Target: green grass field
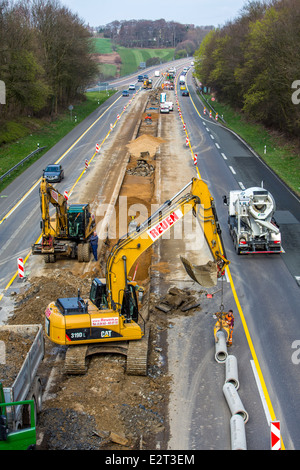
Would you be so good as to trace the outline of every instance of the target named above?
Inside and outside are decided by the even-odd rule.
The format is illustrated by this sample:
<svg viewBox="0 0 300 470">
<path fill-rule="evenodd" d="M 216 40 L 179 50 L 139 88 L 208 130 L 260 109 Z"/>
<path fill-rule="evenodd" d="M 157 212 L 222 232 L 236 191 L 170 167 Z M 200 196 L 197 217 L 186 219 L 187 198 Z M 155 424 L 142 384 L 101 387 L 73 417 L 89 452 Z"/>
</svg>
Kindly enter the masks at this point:
<svg viewBox="0 0 300 470">
<path fill-rule="evenodd" d="M 96 53 L 101 54 L 105 54 L 112 53 L 113 51 L 111 41 L 110 39 L 102 38 L 92 38 L 92 44 L 93 52 Z"/>
<path fill-rule="evenodd" d="M 175 49 L 142 49 L 138 48 L 130 49 L 119 46 L 115 47 L 116 52 L 120 55 L 122 63 L 121 66 L 121 76 L 125 76 L 133 73 L 137 71 L 141 62 L 145 62 L 152 57 L 159 57 L 161 62 L 166 62 L 173 59 Z M 110 39 L 93 38 L 94 52 L 100 54 L 107 54 L 113 52 L 113 48 Z M 101 65 L 101 73 L 105 76 L 111 76 L 113 70 L 107 68 L 107 65 Z"/>
<path fill-rule="evenodd" d="M 11 174 L 0 181 L 0 192 L 26 169 L 66 135 L 80 122 L 90 114 L 111 95 L 116 92 L 110 90 L 107 92 L 103 91 L 99 92 L 91 92 L 86 94 L 87 100 L 79 104 L 74 104 L 74 108 L 72 112 L 72 119 L 69 111 L 67 111 L 54 121 L 50 123 L 36 119 L 34 123 L 30 122 L 30 128 L 28 123 L 23 122 L 22 126 L 23 136 L 14 142 L 0 146 L 0 177 L 31 153 L 39 147 L 46 147 L 46 149 L 34 156 Z"/>
</svg>

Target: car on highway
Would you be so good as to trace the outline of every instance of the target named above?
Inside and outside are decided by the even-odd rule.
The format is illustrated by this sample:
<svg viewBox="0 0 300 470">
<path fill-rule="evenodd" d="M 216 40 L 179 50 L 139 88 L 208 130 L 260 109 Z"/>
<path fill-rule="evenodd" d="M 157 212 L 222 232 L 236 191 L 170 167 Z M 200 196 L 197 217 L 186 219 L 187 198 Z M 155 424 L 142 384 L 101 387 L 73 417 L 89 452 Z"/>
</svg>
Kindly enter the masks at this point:
<svg viewBox="0 0 300 470">
<path fill-rule="evenodd" d="M 47 181 L 48 182 L 52 183 L 53 182 L 60 182 L 63 178 L 64 180 L 64 171 L 61 165 L 59 164 L 51 164 L 46 167 L 43 171 L 43 176 Z"/>
<path fill-rule="evenodd" d="M 125 97 L 129 96 L 129 91 L 127 90 L 123 90 L 122 92 L 122 96 Z"/>
<path fill-rule="evenodd" d="M 187 89 L 183 89 L 185 90 L 182 90 L 181 95 L 184 96 L 189 96 L 189 91 Z"/>
<path fill-rule="evenodd" d="M 130 84 L 129 86 L 129 90 L 135 90 L 135 84 Z"/>
<path fill-rule="evenodd" d="M 163 103 L 161 103 L 160 106 L 160 113 L 169 113 L 170 111 L 170 109 L 167 103 L 165 102 Z"/>
</svg>

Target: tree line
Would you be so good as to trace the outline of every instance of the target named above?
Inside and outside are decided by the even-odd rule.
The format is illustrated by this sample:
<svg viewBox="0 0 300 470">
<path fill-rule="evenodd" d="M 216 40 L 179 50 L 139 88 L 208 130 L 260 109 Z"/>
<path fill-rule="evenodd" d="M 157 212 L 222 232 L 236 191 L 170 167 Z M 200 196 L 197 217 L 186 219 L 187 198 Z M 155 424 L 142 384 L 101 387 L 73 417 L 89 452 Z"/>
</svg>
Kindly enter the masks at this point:
<svg viewBox="0 0 300 470">
<path fill-rule="evenodd" d="M 90 56 L 90 33 L 81 20 L 67 8 L 63 6 L 56 0 L 0 0 L 0 80 L 4 81 L 6 89 L 6 104 L 0 107 L 0 121 L 21 116 L 56 114 L 61 106 L 65 106 L 80 93 L 96 72 L 97 68 Z"/>
<path fill-rule="evenodd" d="M 165 21 L 163 18 L 158 20 L 134 20 L 114 21 L 106 25 L 97 28 L 98 32 L 103 34 L 104 38 L 110 38 L 114 44 L 132 48 L 140 47 L 141 48 L 172 48 L 176 49 L 175 53 L 178 59 L 182 55 L 193 55 L 196 50 L 199 46 L 206 35 L 214 26 L 200 26 L 196 27 L 192 24 L 182 24 L 172 21 Z"/>
<path fill-rule="evenodd" d="M 246 116 L 291 135 L 300 136 L 300 105 L 297 99 L 300 95 L 294 87 L 300 88 L 300 49 L 299 45 L 300 31 L 300 0 L 265 0 L 263 1 L 249 1 L 241 11 L 237 19 L 226 23 L 224 27 L 212 31 L 206 36 L 195 55 L 195 66 L 197 78 L 205 85 L 210 86 L 216 93 L 219 100 L 243 111 Z"/>
</svg>

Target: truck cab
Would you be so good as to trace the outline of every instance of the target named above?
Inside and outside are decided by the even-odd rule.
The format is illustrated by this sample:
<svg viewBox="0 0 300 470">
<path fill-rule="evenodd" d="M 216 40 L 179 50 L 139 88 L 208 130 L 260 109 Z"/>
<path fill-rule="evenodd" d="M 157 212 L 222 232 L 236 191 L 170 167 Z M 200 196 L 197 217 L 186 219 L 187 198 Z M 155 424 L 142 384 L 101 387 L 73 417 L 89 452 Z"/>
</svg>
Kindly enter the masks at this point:
<svg viewBox="0 0 300 470">
<path fill-rule="evenodd" d="M 34 400 L 27 400 L 15 402 L 5 402 L 5 401 L 2 383 L 0 381 L 0 450 L 33 450 L 36 445 L 36 428 L 35 424 L 36 420 Z M 30 421 L 28 425 L 23 427 L 22 429 L 14 430 L 10 425 L 7 414 L 7 408 L 9 408 L 12 414 L 14 409 L 21 406 L 25 406 L 29 407 L 29 411 Z"/>
</svg>

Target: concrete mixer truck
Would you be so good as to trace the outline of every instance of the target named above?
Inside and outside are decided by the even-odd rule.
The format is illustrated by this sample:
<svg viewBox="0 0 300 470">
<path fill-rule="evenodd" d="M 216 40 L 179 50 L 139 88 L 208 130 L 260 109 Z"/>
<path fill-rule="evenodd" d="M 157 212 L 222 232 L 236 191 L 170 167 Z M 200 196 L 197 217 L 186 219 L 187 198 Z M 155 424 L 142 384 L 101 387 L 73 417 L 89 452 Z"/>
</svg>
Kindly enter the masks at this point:
<svg viewBox="0 0 300 470">
<path fill-rule="evenodd" d="M 235 250 L 237 254 L 272 253 L 281 253 L 281 235 L 279 227 L 274 219 L 274 215 L 276 208 L 275 200 L 270 192 L 262 187 L 252 187 L 244 190 L 231 190 L 228 197 L 224 195 L 224 202 L 228 207 L 228 222 L 230 234 L 233 240 Z"/>
</svg>

